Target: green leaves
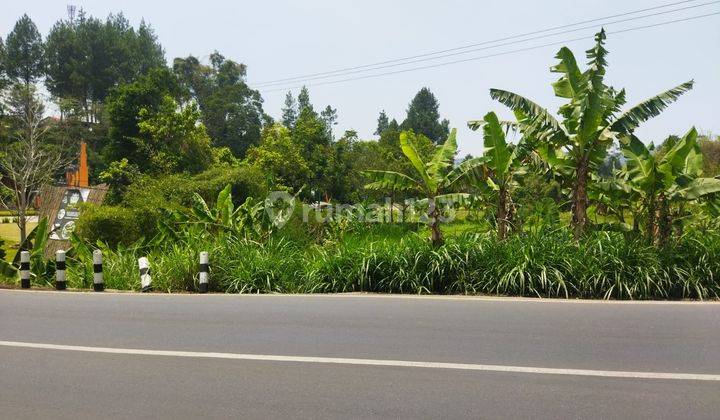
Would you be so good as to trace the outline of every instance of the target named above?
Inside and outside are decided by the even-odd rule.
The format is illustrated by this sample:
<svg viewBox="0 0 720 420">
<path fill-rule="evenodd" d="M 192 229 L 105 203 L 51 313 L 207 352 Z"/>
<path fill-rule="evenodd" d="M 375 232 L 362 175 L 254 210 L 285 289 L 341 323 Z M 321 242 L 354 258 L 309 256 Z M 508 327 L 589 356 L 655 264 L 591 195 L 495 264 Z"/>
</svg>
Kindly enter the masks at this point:
<svg viewBox="0 0 720 420">
<path fill-rule="evenodd" d="M 372 170 L 368 170 L 361 173 L 372 181 L 364 186 L 365 189 L 383 191 L 381 190 L 399 191 L 422 190 L 420 182 L 404 174 L 392 171 Z"/>
<path fill-rule="evenodd" d="M 498 89 L 490 89 L 490 96 L 507 106 L 516 113 L 516 117 L 522 115 L 523 118 L 519 119 L 521 126 L 521 130 L 525 137 L 532 138 L 542 141 L 546 141 L 558 144 L 564 144 L 570 141 L 569 135 L 565 128 L 544 108 L 532 101 L 518 94 Z"/>
<path fill-rule="evenodd" d="M 486 124 L 483 127 L 484 144 L 485 148 L 485 154 L 489 159 L 488 163 L 497 178 L 503 178 L 508 170 L 511 162 L 511 151 L 508 146 L 505 139 L 505 135 L 496 114 L 493 111 L 485 115 L 484 120 Z"/>
<path fill-rule="evenodd" d="M 696 200 L 704 196 L 720 192 L 720 180 L 711 178 L 701 178 L 702 157 L 697 142 L 697 131 L 693 127 L 665 153 L 658 160 L 637 137 L 632 136 L 623 143 L 623 152 L 627 160 L 627 168 L 628 182 L 638 191 L 648 197 L 652 197 L 656 194 L 662 193 L 676 200 Z"/>
<path fill-rule="evenodd" d="M 451 186 L 462 180 L 466 180 L 472 183 L 477 183 L 481 180 L 483 180 L 487 177 L 485 167 L 489 160 L 488 156 L 483 156 L 481 157 L 473 158 L 462 162 L 449 173 L 447 177 L 447 186 Z"/>
<path fill-rule="evenodd" d="M 430 177 L 426 169 L 426 166 L 420 157 L 411 140 L 410 137 L 415 135 L 411 132 L 403 131 L 400 135 L 400 143 L 402 152 L 408 159 L 418 174 L 422 179 L 426 188 L 430 191 L 435 189 L 437 185 L 435 183 Z"/>
<path fill-rule="evenodd" d="M 228 234 L 237 238 L 239 237 L 261 239 L 270 234 L 274 226 L 277 226 L 279 220 L 287 216 L 286 209 L 281 209 L 274 207 L 274 202 L 266 200 L 258 201 L 249 196 L 241 205 L 235 206 L 232 196 L 232 185 L 228 184 L 217 196 L 214 208 L 210 208 L 204 199 L 196 192 L 193 196 L 193 202 L 190 214 L 175 214 L 183 228 L 180 232 L 186 237 L 202 237 L 208 234 Z"/>
<path fill-rule="evenodd" d="M 559 61 L 550 71 L 563 75 L 552 85 L 556 96 L 570 100 L 559 108 L 558 113 L 562 118 L 562 123 L 554 118 L 548 111 L 532 101 L 515 93 L 497 89 L 490 89 L 490 96 L 511 108 L 516 113 L 524 138 L 531 139 L 537 152 L 555 171 L 566 175 L 574 172 L 577 178 L 571 180 L 576 187 L 572 191 L 572 203 L 575 210 L 572 220 L 576 238 L 580 236 L 587 222 L 587 204 L 588 177 L 583 174 L 603 161 L 607 154 L 607 149 L 617 137 L 630 135 L 639 124 L 657 115 L 680 96 L 692 88 L 692 81 L 685 83 L 644 102 L 616 117 L 626 100 L 625 90 L 618 91 L 604 84 L 608 52 L 605 45 L 606 31 L 602 30 L 595 35 L 595 46 L 586 52 L 588 68 L 582 72 L 572 51 L 564 46 L 555 56 Z M 658 178 L 656 164 L 644 151 L 627 147 L 625 153 L 633 166 L 630 170 L 633 180 L 640 189 L 654 188 Z M 688 165 L 699 169 L 697 155 L 687 155 Z M 568 158 L 561 158 L 561 148 L 566 149 Z M 473 121 L 470 128 L 476 128 L 479 124 Z"/>
<path fill-rule="evenodd" d="M 572 98 L 585 89 L 585 81 L 583 75 L 578 66 L 573 53 L 569 48 L 564 47 L 557 53 L 556 58 L 560 60 L 560 63 L 550 68 L 552 72 L 564 74 L 558 81 L 552 84 L 556 96 L 564 98 Z"/>
<path fill-rule="evenodd" d="M 589 72 L 590 79 L 594 84 L 601 83 L 602 79 L 605 74 L 605 69 L 607 65 L 606 57 L 608 52 L 604 47 L 606 36 L 606 34 L 603 27 L 595 36 L 596 45 L 591 49 L 585 52 L 588 59 Z"/>
<path fill-rule="evenodd" d="M 446 141 L 438 148 L 427 166 L 427 171 L 429 176 L 436 179 L 438 182 L 444 172 L 454 164 L 454 158 L 457 153 L 456 129 L 452 129 Z"/>
<path fill-rule="evenodd" d="M 707 195 L 720 192 L 720 179 L 712 178 L 697 178 L 690 182 L 687 188 L 682 191 L 682 193 L 687 200 L 695 200 Z"/>
<path fill-rule="evenodd" d="M 646 146 L 635 136 L 631 136 L 625 143 L 622 150 L 624 155 L 627 160 L 627 171 L 630 182 L 643 191 L 648 191 L 655 188 L 655 184 L 657 180 L 657 170 L 654 157 L 650 153 Z"/>
<path fill-rule="evenodd" d="M 232 195 L 231 193 L 232 187 L 229 183 L 218 195 L 216 203 L 216 213 L 218 221 L 221 225 L 226 226 L 231 225 L 231 220 L 234 214 L 234 205 L 232 199 Z"/>
<path fill-rule="evenodd" d="M 680 96 L 692 89 L 694 81 L 690 80 L 671 89 L 647 100 L 624 112 L 610 125 L 610 129 L 615 132 L 623 134 L 630 134 L 643 122 L 658 115 L 672 103 L 677 100 Z"/>
<path fill-rule="evenodd" d="M 425 164 L 413 144 L 416 135 L 411 131 L 403 131 L 399 138 L 402 151 L 420 177 L 420 181 L 417 181 L 408 175 L 392 171 L 367 171 L 363 173 L 373 181 L 366 185 L 365 189 L 416 190 L 425 194 L 430 216 L 427 221 L 431 231 L 431 239 L 435 245 L 442 242 L 442 234 L 440 230 L 440 220 L 437 216 L 438 210 L 431 205 L 444 187 L 448 186 L 451 182 L 449 176 L 457 151 L 456 130 L 453 128 L 444 144 L 437 148 L 429 163 Z"/>
</svg>

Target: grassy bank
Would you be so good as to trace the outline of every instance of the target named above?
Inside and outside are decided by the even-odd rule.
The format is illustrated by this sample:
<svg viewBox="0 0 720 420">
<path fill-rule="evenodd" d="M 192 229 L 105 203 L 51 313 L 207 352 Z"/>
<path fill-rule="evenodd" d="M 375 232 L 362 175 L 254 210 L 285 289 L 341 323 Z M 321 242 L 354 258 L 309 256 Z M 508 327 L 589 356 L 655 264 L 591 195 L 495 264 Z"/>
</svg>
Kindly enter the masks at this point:
<svg viewBox="0 0 720 420">
<path fill-rule="evenodd" d="M 364 291 L 385 293 L 440 294 L 488 294 L 569 298 L 625 299 L 706 299 L 720 297 L 720 235 L 686 235 L 680 241 L 663 248 L 657 248 L 638 241 L 628 241 L 619 234 L 597 233 L 578 243 L 573 242 L 564 230 L 519 236 L 500 242 L 490 235 L 466 233 L 450 238 L 441 247 L 432 247 L 425 239 L 424 233 L 400 228 L 388 229 L 382 226 L 344 236 L 339 241 L 308 245 L 280 237 L 261 243 L 243 240 L 198 240 L 191 243 L 177 242 L 165 246 L 104 249 L 106 286 L 111 289 L 138 290 L 140 286 L 136 259 L 146 255 L 151 263 L 155 291 L 196 291 L 198 253 L 204 249 L 211 254 L 211 289 L 218 292 L 241 293 L 314 293 Z M 68 276 L 70 288 L 87 288 L 92 286 L 92 269 L 89 252 L 80 250 L 69 261 Z M 51 276 L 34 281 L 39 285 L 53 285 Z"/>
</svg>

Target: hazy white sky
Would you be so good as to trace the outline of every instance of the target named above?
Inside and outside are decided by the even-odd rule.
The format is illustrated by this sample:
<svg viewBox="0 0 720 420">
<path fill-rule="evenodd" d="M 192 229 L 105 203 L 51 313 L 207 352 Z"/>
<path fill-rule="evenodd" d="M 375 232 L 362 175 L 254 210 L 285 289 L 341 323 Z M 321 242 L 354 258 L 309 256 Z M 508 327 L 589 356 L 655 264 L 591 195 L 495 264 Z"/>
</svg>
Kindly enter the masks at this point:
<svg viewBox="0 0 720 420">
<path fill-rule="evenodd" d="M 451 48 L 674 2 L 678 0 L 590 0 L 507 1 L 323 0 L 310 1 L 272 0 L 249 2 L 225 0 L 185 1 L 67 1 L 95 16 L 104 17 L 111 12 L 123 12 L 136 26 L 142 17 L 154 27 L 170 62 L 174 57 L 192 55 L 206 58 L 213 49 L 234 60 L 248 64 L 248 82 L 260 82 L 355 66 Z M 559 45 L 546 47 L 430 69 L 341 83 L 311 86 L 322 81 L 307 81 L 315 108 L 331 104 L 339 111 L 338 135 L 348 128 L 356 129 L 362 138 L 371 138 L 379 111 L 385 109 L 390 116 L 402 120 L 409 100 L 423 86 L 429 87 L 439 99 L 441 114 L 458 127 L 461 153 L 482 153 L 480 134 L 466 129 L 466 120 L 477 119 L 492 109 L 507 114 L 503 106 L 489 99 L 488 88 L 495 87 L 516 91 L 555 111 L 561 102 L 554 97 L 550 85 L 558 76 L 549 72 Z M 640 127 L 639 134 L 645 141 L 658 141 L 670 134 L 683 132 L 693 125 L 705 132 L 720 133 L 720 15 L 658 27 L 613 35 L 612 31 L 720 11 L 720 1 L 705 6 L 634 21 L 607 25 L 610 68 L 606 79 L 612 86 L 627 88 L 630 105 L 692 78 L 697 87 L 660 116 Z M 34 1 L 3 0 L 0 29 L 3 39 L 21 13 L 28 13 L 44 35 L 58 18 L 66 16 L 66 2 L 54 0 Z M 584 51 L 592 45 L 591 36 L 599 27 L 523 43 L 499 47 L 429 62 L 342 77 L 352 77 L 486 55 L 584 36 L 588 39 L 567 43 L 584 63 Z M 278 119 L 285 91 L 263 92 L 266 112 Z M 639 15 L 709 3 L 713 0 L 699 0 Z"/>
</svg>

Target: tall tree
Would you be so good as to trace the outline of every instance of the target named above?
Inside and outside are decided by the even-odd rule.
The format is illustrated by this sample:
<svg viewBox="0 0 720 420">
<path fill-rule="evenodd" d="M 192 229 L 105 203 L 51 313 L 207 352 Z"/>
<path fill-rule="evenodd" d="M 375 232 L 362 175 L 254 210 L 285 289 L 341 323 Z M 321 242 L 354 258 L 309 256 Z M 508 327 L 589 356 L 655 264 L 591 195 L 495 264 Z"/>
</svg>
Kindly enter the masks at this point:
<svg viewBox="0 0 720 420">
<path fill-rule="evenodd" d="M 309 195 L 313 199 L 322 199 L 329 190 L 329 183 L 328 170 L 332 155 L 332 140 L 329 135 L 326 124 L 320 116 L 310 107 L 304 107 L 300 113 L 292 134 L 293 141 L 300 148 L 302 156 L 308 164 L 310 175 L 308 182 L 308 189 L 304 190 L 304 194 Z"/>
<path fill-rule="evenodd" d="M 377 127 L 374 133 L 374 135 L 376 135 L 381 136 L 384 131 L 388 129 L 390 124 L 389 119 L 385 111 L 386 110 L 382 110 L 379 115 L 377 121 Z"/>
<path fill-rule="evenodd" d="M 164 67 L 166 64 L 164 50 L 160 44 L 153 28 L 142 19 L 138 29 L 134 41 L 134 68 L 141 74 L 145 74 L 151 69 L 159 67 Z"/>
<path fill-rule="evenodd" d="M 298 113 L 298 106 L 296 101 L 294 97 L 290 91 L 288 91 L 285 98 L 284 106 L 282 109 L 282 122 L 285 127 L 291 130 L 294 128 L 297 119 Z"/>
<path fill-rule="evenodd" d="M 574 173 L 571 196 L 572 210 L 572 227 L 576 240 L 582 236 L 588 223 L 587 210 L 589 206 L 588 192 L 591 170 L 601 163 L 614 139 L 629 135 L 643 122 L 660 114 L 667 106 L 693 87 L 693 82 L 689 81 L 649 99 L 622 113 L 620 109 L 626 102 L 625 89 L 618 91 L 604 84 L 607 51 L 604 46 L 606 36 L 603 29 L 595 37 L 596 45 L 586 52 L 589 67 L 585 72 L 581 71 L 571 50 L 566 47 L 561 48 L 555 57 L 561 61 L 550 70 L 562 76 L 553 85 L 555 95 L 569 101 L 558 109 L 563 122 L 558 121 L 550 112 L 523 96 L 499 89 L 490 89 L 491 97 L 513 109 L 520 121 L 524 136 L 540 140 L 539 147 L 545 156 L 551 156 L 556 160 L 566 153 L 561 160 L 568 162 Z"/>
<path fill-rule="evenodd" d="M 401 124 L 401 128 L 405 130 L 412 130 L 418 134 L 422 134 L 430 139 L 436 144 L 440 144 L 447 136 L 449 132 L 449 122 L 447 119 L 440 121 L 439 104 L 435 96 L 427 87 L 423 87 L 415 96 L 409 104 L 405 121 Z"/>
<path fill-rule="evenodd" d="M 333 130 L 333 126 L 337 124 L 337 120 L 338 116 L 337 113 L 337 109 L 333 108 L 328 104 L 325 109 L 320 113 L 320 115 L 325 124 L 327 128 L 328 134 L 331 139 L 334 139 Z"/>
<path fill-rule="evenodd" d="M 191 103 L 181 108 L 171 96 L 165 95 L 159 108 L 151 109 L 145 108 L 141 109 L 138 115 L 139 120 L 138 125 L 141 135 L 133 140 L 141 157 L 142 168 L 151 173 L 197 173 L 206 169 L 213 161 L 213 156 L 209 138 L 203 124 L 199 122 L 200 118 L 200 113 L 195 103 Z"/>
<path fill-rule="evenodd" d="M 144 159 L 144 154 L 139 150 L 135 139 L 142 137 L 140 128 L 138 124 L 138 116 L 143 109 L 150 113 L 160 112 L 165 97 L 179 98 L 181 91 L 178 81 L 174 74 L 167 69 L 153 69 L 146 75 L 140 77 L 134 82 L 120 86 L 112 91 L 107 100 L 108 130 L 108 143 L 104 151 L 107 161 L 118 161 L 123 158 L 127 158 L 130 163 L 142 167 L 147 167 L 147 163 Z"/>
<path fill-rule="evenodd" d="M 297 98 L 298 102 L 298 113 L 301 113 L 304 109 L 308 108 L 312 111 L 314 109 L 310 100 L 309 92 L 306 86 L 303 86 Z"/>
<path fill-rule="evenodd" d="M 251 147 L 248 151 L 246 159 L 248 163 L 261 169 L 263 173 L 271 177 L 274 188 L 288 188 L 295 192 L 300 191 L 310 175 L 308 164 L 301 152 L 299 145 L 294 142 L 288 128 L 280 124 L 275 124 L 264 128 L 261 141 L 259 145 Z"/>
<path fill-rule="evenodd" d="M 3 187 L 8 194 L 2 194 L 2 200 L 7 207 L 13 208 L 17 216 L 16 221 L 20 234 L 20 242 L 23 247 L 27 237 L 27 213 L 33 202 L 33 197 L 42 187 L 51 183 L 53 178 L 72 160 L 65 152 L 76 148 L 61 144 L 50 144 L 47 134 L 51 127 L 51 122 L 44 118 L 44 104 L 32 84 L 27 86 L 18 82 L 6 95 L 5 104 L 9 112 L 14 130 L 11 141 L 4 146 L 0 152 L 0 168 L 6 181 Z"/>
<path fill-rule="evenodd" d="M 44 71 L 43 50 L 44 48 L 42 38 L 34 22 L 25 13 L 16 23 L 11 33 L 7 36 L 6 45 L 6 55 L 5 64 L 7 75 L 12 79 L 21 82 L 27 87 L 43 75 Z"/>
<path fill-rule="evenodd" d="M 210 55 L 210 66 L 201 64 L 195 57 L 179 58 L 175 59 L 173 68 L 180 80 L 190 93 L 191 97 L 197 101 L 202 112 L 202 119 L 215 145 L 229 147 L 237 157 L 243 157 L 249 147 L 259 143 L 263 123 L 265 116 L 262 106 L 263 101 L 259 92 L 250 88 L 245 81 L 246 66 L 226 58 L 217 52 Z"/>
<path fill-rule="evenodd" d="M 100 105 L 105 99 L 111 89 L 120 84 L 130 82 L 151 69 L 165 66 L 164 53 L 151 27 L 143 21 L 136 31 L 122 14 L 108 16 L 104 22 L 81 11 L 77 19 L 58 21 L 49 32 L 46 44 L 45 53 L 47 68 L 46 86 L 54 97 L 65 100 L 73 99 L 79 102 L 86 112 L 88 121 L 98 119 L 102 113 Z"/>
</svg>

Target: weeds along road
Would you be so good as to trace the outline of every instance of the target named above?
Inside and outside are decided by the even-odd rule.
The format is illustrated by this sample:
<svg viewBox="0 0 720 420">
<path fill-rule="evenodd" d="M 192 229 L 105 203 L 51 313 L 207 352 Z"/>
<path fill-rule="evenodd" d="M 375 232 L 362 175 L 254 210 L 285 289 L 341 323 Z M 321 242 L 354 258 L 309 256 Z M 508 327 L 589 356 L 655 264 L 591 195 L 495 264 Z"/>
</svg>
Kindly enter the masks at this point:
<svg viewBox="0 0 720 420">
<path fill-rule="evenodd" d="M 715 418 L 720 410 L 720 303 L 623 303 L 543 301 L 502 299 L 336 296 L 158 295 L 0 291 L 0 418 L 194 418 L 203 417 L 290 418 L 526 418 L 610 417 Z"/>
</svg>

